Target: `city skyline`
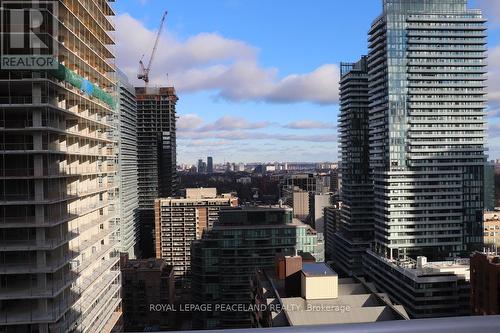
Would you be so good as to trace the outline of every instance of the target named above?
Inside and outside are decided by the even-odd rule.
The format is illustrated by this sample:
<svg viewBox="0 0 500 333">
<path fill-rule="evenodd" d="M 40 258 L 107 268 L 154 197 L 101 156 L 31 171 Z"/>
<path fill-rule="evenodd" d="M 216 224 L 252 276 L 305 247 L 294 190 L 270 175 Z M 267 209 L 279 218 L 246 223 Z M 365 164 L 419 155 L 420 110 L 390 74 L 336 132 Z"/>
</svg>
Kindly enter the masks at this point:
<svg viewBox="0 0 500 333">
<path fill-rule="evenodd" d="M 369 0 L 341 1 L 317 0 L 308 6 L 284 0 L 218 0 L 211 2 L 180 0 L 10 0 L 0 2 L 0 136 L 0 333 L 64 333 L 184 331 L 207 329 L 269 328 L 302 326 L 311 331 L 353 331 L 358 326 L 314 326 L 364 323 L 366 331 L 385 331 L 386 321 L 400 320 L 390 330 L 414 332 L 414 319 L 422 319 L 419 330 L 498 331 L 500 322 L 500 0 Z M 464 316 L 475 323 L 474 315 L 495 315 L 478 324 L 454 328 Z M 457 317 L 456 324 L 445 317 Z"/>
<path fill-rule="evenodd" d="M 339 65 L 341 61 L 356 61 L 358 54 L 367 54 L 366 34 L 371 23 L 381 10 L 381 1 L 363 1 L 363 12 L 356 11 L 359 1 L 343 2 L 317 1 L 314 7 L 304 7 L 297 3 L 285 4 L 282 0 L 265 4 L 266 11 L 261 11 L 263 3 L 229 0 L 203 4 L 181 1 L 135 0 L 115 3 L 117 30 L 117 63 L 134 81 L 141 56 L 152 47 L 154 36 L 159 24 L 161 11 L 169 10 L 166 25 L 152 73 L 152 85 L 165 83 L 174 85 L 179 95 L 178 163 L 193 163 L 199 158 L 214 157 L 214 161 L 235 160 L 239 162 L 272 161 L 336 161 L 338 152 L 337 133 Z M 470 1 L 470 7 L 482 8 L 489 21 L 488 28 L 490 86 L 489 101 L 489 159 L 500 158 L 500 145 L 494 141 L 500 136 L 500 89 L 494 74 L 500 72 L 500 4 L 495 0 Z M 258 25 L 250 24 L 257 14 L 260 20 Z M 194 52 L 201 46 L 206 52 Z M 125 43 L 130 37 L 135 43 Z"/>
</svg>

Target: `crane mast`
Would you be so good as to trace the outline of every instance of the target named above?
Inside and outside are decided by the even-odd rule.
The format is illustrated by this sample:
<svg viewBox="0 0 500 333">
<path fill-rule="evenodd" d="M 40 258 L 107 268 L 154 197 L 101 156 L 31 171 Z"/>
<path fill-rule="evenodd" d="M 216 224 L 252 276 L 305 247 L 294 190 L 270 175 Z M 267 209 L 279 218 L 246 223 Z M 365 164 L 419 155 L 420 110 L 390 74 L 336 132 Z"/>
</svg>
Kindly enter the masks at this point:
<svg viewBox="0 0 500 333">
<path fill-rule="evenodd" d="M 140 67 L 140 71 L 137 76 L 139 80 L 143 80 L 145 83 L 146 88 L 149 82 L 149 76 L 152 64 L 156 53 L 164 23 L 168 12 L 166 11 L 165 11 L 162 17 L 159 28 L 151 55 L 149 60 L 147 66 L 145 66 L 143 61 L 144 55 L 143 56 L 139 62 Z"/>
</svg>

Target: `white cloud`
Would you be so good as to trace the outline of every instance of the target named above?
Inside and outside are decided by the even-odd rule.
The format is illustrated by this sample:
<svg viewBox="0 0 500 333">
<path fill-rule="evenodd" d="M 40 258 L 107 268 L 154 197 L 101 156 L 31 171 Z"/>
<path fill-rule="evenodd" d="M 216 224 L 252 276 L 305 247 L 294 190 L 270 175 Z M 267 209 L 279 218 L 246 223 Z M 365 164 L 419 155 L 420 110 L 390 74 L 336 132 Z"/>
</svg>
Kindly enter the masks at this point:
<svg viewBox="0 0 500 333">
<path fill-rule="evenodd" d="M 299 135 L 263 132 L 246 130 L 239 130 L 235 131 L 216 131 L 204 132 L 198 131 L 180 132 L 176 135 L 179 139 L 206 140 L 211 139 L 228 140 L 232 141 L 237 140 L 252 140 L 250 141 L 262 140 L 297 141 L 306 142 L 336 142 L 336 135 Z"/>
<path fill-rule="evenodd" d="M 250 122 L 246 119 L 239 117 L 225 116 L 220 118 L 213 123 L 204 126 L 196 130 L 203 132 L 212 131 L 232 131 L 242 129 L 259 129 L 264 128 L 269 126 L 269 122 Z"/>
<path fill-rule="evenodd" d="M 204 122 L 202 118 L 195 114 L 188 114 L 184 115 L 181 115 L 177 121 L 176 125 L 178 130 L 192 130 L 199 127 Z"/>
<path fill-rule="evenodd" d="M 500 46 L 496 46 L 490 50 L 488 57 L 489 69 L 489 79 L 488 83 L 489 89 L 489 97 L 490 101 L 496 102 L 500 102 Z"/>
<path fill-rule="evenodd" d="M 498 27 L 500 24 L 500 1 L 496 0 L 476 0 L 476 2 L 477 6 L 483 10 L 483 14 L 489 21 L 492 25 L 494 27 Z"/>
<path fill-rule="evenodd" d="M 490 124 L 488 130 L 489 128 L 489 133 L 488 133 L 490 138 L 496 138 L 500 137 L 500 123 L 493 123 L 495 124 Z"/>
<path fill-rule="evenodd" d="M 249 130 L 266 128 L 270 126 L 270 123 L 263 121 L 251 122 L 244 118 L 231 116 L 224 116 L 211 123 L 206 123 L 201 117 L 196 114 L 186 114 L 179 117 L 177 124 L 177 129 L 181 132 L 201 132 L 224 131 Z"/>
<path fill-rule="evenodd" d="M 151 85 L 173 84 L 180 93 L 208 90 L 215 92 L 216 97 L 234 101 L 256 101 L 280 103 L 310 102 L 320 104 L 338 103 L 338 92 L 339 70 L 337 66 L 332 64 L 324 64 L 309 73 L 288 75 L 281 79 L 277 68 L 263 68 L 258 62 L 258 49 L 242 41 L 226 38 L 216 33 L 201 33 L 182 41 L 168 30 L 168 17 L 167 28 L 162 35 L 156 56 L 153 62 L 151 74 Z M 139 84 L 136 78 L 139 61 L 144 53 L 144 61 L 148 62 L 156 32 L 148 29 L 139 21 L 127 14 L 116 16 L 117 34 L 117 65 L 127 73 L 132 82 Z M 167 72 L 169 79 L 166 83 Z"/>
<path fill-rule="evenodd" d="M 301 121 L 297 121 L 291 122 L 283 126 L 284 128 L 293 129 L 334 129 L 335 125 L 330 123 L 326 123 L 318 121 L 308 120 L 299 120 Z"/>
</svg>

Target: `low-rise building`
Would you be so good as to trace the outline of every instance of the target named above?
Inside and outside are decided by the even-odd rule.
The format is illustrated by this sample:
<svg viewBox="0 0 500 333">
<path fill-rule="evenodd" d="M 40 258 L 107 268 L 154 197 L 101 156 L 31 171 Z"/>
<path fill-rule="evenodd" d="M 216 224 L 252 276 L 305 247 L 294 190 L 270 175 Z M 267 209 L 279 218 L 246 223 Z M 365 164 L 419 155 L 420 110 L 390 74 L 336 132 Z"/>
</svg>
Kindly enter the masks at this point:
<svg viewBox="0 0 500 333">
<path fill-rule="evenodd" d="M 327 264 L 306 262 L 299 256 L 282 256 L 277 258 L 276 270 L 259 270 L 253 280 L 254 310 L 254 320 L 262 327 L 296 326 L 309 325 L 332 324 L 363 323 L 392 320 L 405 320 L 409 319 L 404 308 L 400 305 L 394 305 L 386 294 L 378 293 L 373 284 L 357 278 L 340 278 Z"/>
<path fill-rule="evenodd" d="M 418 257 L 416 261 L 410 258 L 392 260 L 379 255 L 369 249 L 363 257 L 363 267 L 365 271 L 365 276 L 375 283 L 378 289 L 386 293 L 395 301 L 404 306 L 411 318 L 425 318 L 459 316 L 465 316 L 470 314 L 470 272 L 469 259 L 455 259 L 450 261 L 428 262 L 426 257 Z"/>
<path fill-rule="evenodd" d="M 479 315 L 496 315 L 500 314 L 500 256 L 496 253 L 479 253 L 477 252 L 472 255 L 470 263 L 471 267 L 471 300 L 472 314 Z"/>
<path fill-rule="evenodd" d="M 151 258 L 152 259 L 143 259 L 129 260 L 127 255 L 123 255 L 121 259 L 122 287 L 122 296 L 123 328 L 125 332 L 130 331 L 163 330 L 174 329 L 174 311 L 162 311 L 151 307 L 159 304 L 170 309 L 174 309 L 175 298 L 174 287 L 174 272 L 173 267 L 166 264 L 164 260 Z"/>
</svg>

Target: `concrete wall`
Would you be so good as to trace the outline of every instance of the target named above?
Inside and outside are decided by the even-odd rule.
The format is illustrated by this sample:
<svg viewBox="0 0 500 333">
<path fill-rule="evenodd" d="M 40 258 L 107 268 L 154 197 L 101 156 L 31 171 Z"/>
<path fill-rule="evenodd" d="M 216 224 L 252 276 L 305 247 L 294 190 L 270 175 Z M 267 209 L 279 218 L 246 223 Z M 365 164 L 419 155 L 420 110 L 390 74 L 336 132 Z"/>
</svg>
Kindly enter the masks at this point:
<svg viewBox="0 0 500 333">
<path fill-rule="evenodd" d="M 329 299 L 338 297 L 338 276 L 326 275 L 328 276 L 307 276 L 302 272 L 301 279 L 301 296 L 306 299 Z"/>
</svg>

